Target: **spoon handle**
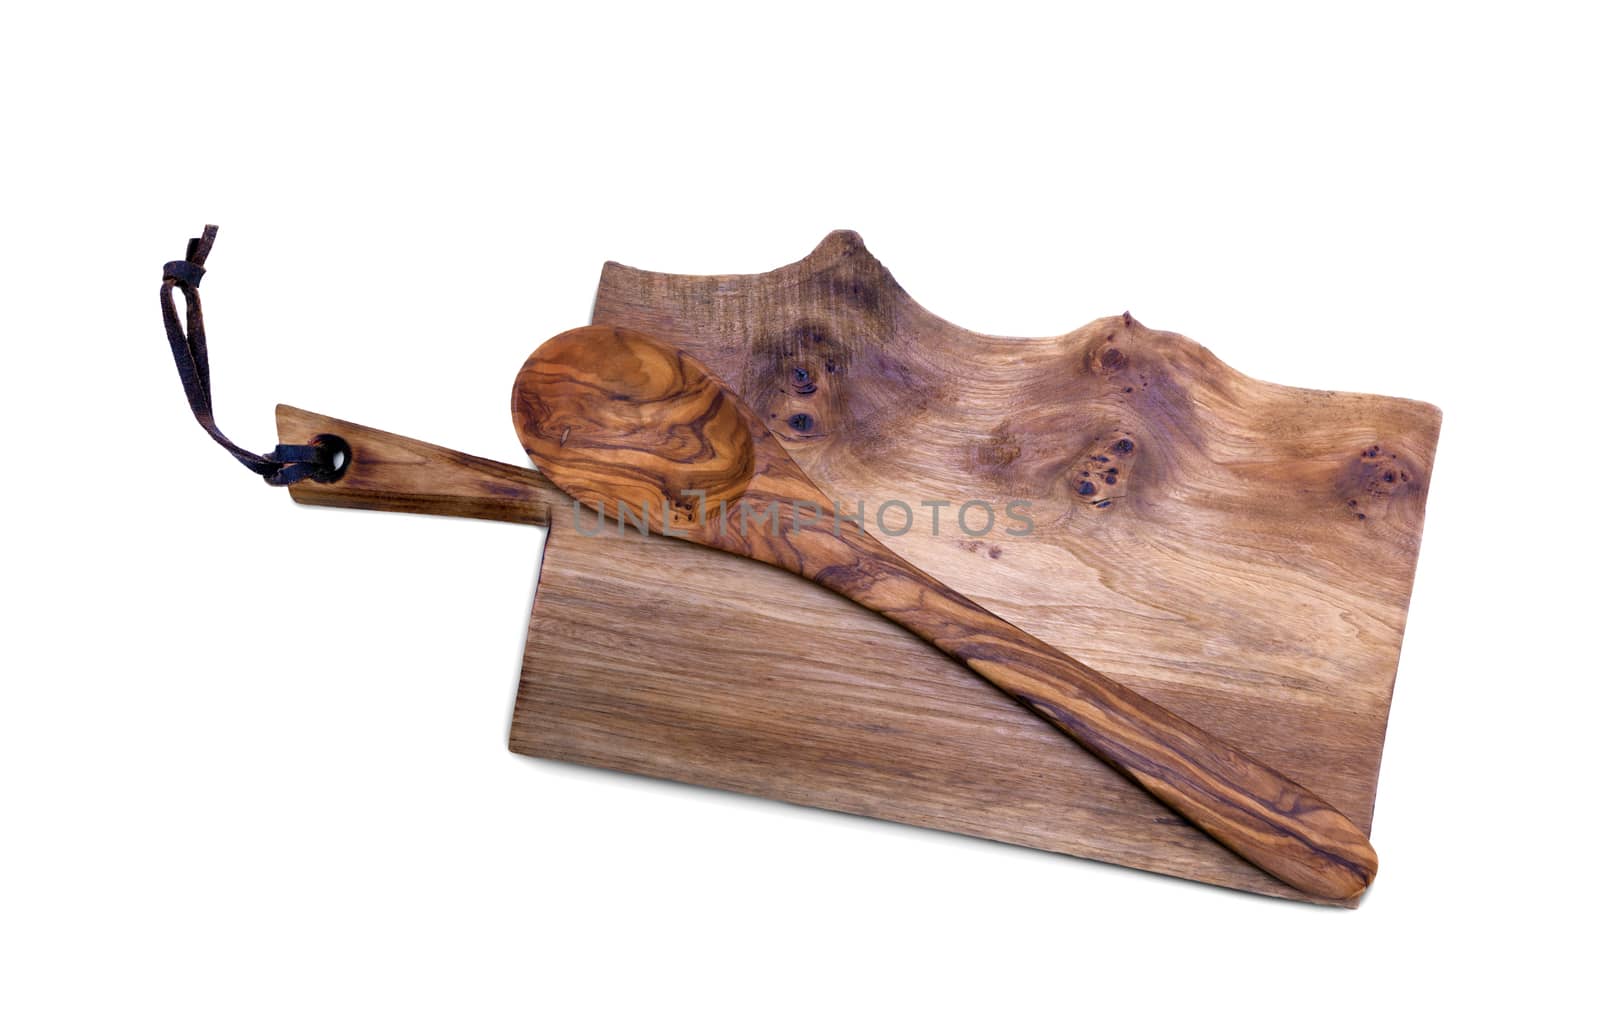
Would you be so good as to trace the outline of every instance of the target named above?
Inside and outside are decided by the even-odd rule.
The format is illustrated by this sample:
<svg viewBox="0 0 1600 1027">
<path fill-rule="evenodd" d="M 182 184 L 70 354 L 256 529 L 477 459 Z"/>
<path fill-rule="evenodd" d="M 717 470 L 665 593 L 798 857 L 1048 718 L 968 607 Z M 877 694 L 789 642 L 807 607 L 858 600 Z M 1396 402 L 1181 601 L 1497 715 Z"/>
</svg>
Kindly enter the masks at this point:
<svg viewBox="0 0 1600 1027">
<path fill-rule="evenodd" d="M 1350 898 L 1364 890 L 1376 874 L 1377 856 L 1363 832 L 1344 815 L 1306 789 L 1157 704 L 1030 635 L 913 566 L 866 533 L 816 531 L 801 546 L 801 574 L 889 618 L 956 659 L 1074 739 L 1238 855 L 1276 877 L 1310 894 L 1332 899 Z"/>
</svg>

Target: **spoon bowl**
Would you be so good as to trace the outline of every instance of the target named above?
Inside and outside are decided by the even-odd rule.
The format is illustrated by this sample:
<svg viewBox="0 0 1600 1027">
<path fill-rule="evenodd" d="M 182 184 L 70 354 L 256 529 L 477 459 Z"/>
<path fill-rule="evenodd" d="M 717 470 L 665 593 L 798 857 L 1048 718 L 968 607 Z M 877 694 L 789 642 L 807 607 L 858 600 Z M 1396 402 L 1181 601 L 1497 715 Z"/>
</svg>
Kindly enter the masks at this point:
<svg viewBox="0 0 1600 1027">
<path fill-rule="evenodd" d="M 751 421 L 741 403 L 703 365 L 640 334 L 620 329 L 592 327 L 571 330 L 548 341 L 524 364 L 514 387 L 513 410 L 524 446 L 543 473 L 568 494 L 602 513 L 619 514 L 619 504 L 644 513 L 652 531 L 716 537 L 702 511 L 734 506 L 745 493 L 756 470 L 756 448 Z"/>
</svg>

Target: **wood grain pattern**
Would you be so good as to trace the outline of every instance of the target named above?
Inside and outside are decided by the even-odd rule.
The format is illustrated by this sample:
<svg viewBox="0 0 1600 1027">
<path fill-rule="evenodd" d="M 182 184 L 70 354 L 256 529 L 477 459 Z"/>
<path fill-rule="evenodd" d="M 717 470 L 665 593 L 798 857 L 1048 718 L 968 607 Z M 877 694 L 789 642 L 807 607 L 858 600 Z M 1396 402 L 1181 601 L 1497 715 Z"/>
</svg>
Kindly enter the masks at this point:
<svg viewBox="0 0 1600 1027">
<path fill-rule="evenodd" d="M 621 520 L 630 505 L 646 518 L 649 529 L 789 570 L 887 617 L 961 662 L 1132 779 L 1221 843 L 1285 882 L 1320 898 L 1347 899 L 1366 889 L 1377 870 L 1376 856 L 1364 835 L 1339 812 L 1300 786 L 1087 666 L 1051 648 L 902 560 L 839 511 L 791 459 L 759 419 L 696 359 L 639 333 L 608 326 L 571 330 L 544 343 L 518 374 L 511 405 L 519 436 L 542 474 L 585 505 Z"/>
<path fill-rule="evenodd" d="M 368 427 L 279 404 L 276 411 L 280 442 L 303 445 L 320 435 L 335 435 L 345 440 L 350 450 L 349 464 L 336 482 L 325 484 L 307 480 L 288 487 L 293 500 L 303 504 L 456 516 L 542 525 L 549 524 L 549 499 L 560 495 L 535 471 L 473 456 Z"/>
<path fill-rule="evenodd" d="M 607 265 L 596 302 L 596 320 L 636 327 L 691 351 L 763 415 L 808 475 L 837 499 L 1030 498 L 1038 530 L 1025 538 L 933 534 L 927 516 L 884 544 L 1022 628 L 1119 680 L 1315 791 L 1367 831 L 1440 415 L 1427 403 L 1272 386 L 1235 373 L 1195 343 L 1119 315 L 1060 337 L 1028 340 L 982 336 L 945 323 L 916 304 L 851 233 L 834 233 L 806 259 L 765 275 L 675 276 Z M 662 538 L 633 538 L 628 551 L 578 530 L 570 505 L 555 501 L 511 737 L 515 750 L 989 837 L 1270 894 L 1305 899 L 1224 850 L 960 667 L 888 624 L 784 573 Z"/>
</svg>

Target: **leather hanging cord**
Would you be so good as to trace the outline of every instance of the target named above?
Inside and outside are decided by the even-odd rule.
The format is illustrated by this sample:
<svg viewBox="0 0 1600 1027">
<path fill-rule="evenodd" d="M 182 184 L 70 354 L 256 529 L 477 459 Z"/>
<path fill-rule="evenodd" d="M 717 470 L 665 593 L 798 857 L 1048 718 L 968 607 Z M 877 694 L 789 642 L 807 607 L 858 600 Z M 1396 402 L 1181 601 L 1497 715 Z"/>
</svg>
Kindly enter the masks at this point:
<svg viewBox="0 0 1600 1027">
<path fill-rule="evenodd" d="M 264 456 L 246 450 L 229 440 L 216 425 L 212 407 L 210 373 L 202 308 L 198 288 L 218 228 L 214 225 L 207 225 L 199 238 L 189 240 L 185 259 L 165 264 L 160 295 L 164 325 L 182 385 L 195 418 L 205 431 L 237 460 L 272 485 L 289 485 L 307 478 L 326 481 L 336 478 L 340 471 L 337 440 L 317 440 L 308 445 L 280 445 Z M 174 288 L 182 294 L 185 305 L 185 319 L 180 322 L 173 295 Z"/>
</svg>

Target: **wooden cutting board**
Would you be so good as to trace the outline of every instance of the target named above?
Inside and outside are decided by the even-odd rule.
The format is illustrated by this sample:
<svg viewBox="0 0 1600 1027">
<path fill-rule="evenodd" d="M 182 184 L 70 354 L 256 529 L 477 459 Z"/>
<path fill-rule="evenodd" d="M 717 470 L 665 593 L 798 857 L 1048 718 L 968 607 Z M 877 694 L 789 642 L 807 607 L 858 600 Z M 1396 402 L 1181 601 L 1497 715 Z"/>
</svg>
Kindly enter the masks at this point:
<svg viewBox="0 0 1600 1027">
<path fill-rule="evenodd" d="M 763 413 L 798 463 L 836 500 L 898 530 L 913 513 L 905 533 L 877 532 L 892 549 L 1026 630 L 1111 675 L 1311 788 L 1370 831 L 1383 739 L 1420 537 L 1441 412 L 1420 401 L 1279 387 L 1242 376 L 1193 341 L 1115 315 L 1056 338 L 1022 339 L 976 335 L 936 318 L 911 299 L 852 232 L 833 232 L 804 260 L 762 275 L 677 277 L 608 264 L 601 278 L 593 321 L 643 330 L 692 352 Z M 769 567 L 671 539 L 594 537 L 592 516 L 575 525 L 572 503 L 549 489 L 550 525 L 511 733 L 512 750 L 1033 846 L 1271 895 L 1305 899 L 1223 849 L 974 675 L 898 628 L 820 588 Z M 974 500 L 997 511 L 996 526 L 981 536 L 982 506 L 969 507 L 966 533 L 954 515 Z M 1006 509 L 1025 502 L 1028 534 Z"/>
</svg>

